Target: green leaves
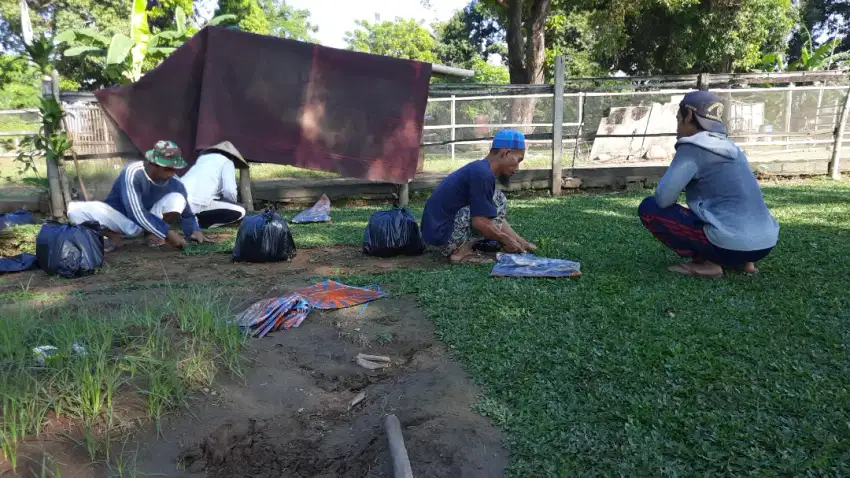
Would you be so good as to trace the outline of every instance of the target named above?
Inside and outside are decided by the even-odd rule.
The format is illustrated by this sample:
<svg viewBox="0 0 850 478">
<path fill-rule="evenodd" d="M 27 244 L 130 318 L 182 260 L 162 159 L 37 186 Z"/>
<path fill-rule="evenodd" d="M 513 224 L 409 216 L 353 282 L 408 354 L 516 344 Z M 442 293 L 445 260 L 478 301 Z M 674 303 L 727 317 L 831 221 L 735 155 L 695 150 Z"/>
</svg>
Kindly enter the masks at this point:
<svg viewBox="0 0 850 478">
<path fill-rule="evenodd" d="M 429 62 L 434 62 L 438 59 L 435 53 L 436 47 L 436 41 L 429 31 L 417 21 L 398 18 L 394 21 L 380 21 L 373 23 L 363 20 L 356 21 L 357 27 L 353 32 L 346 32 L 345 40 L 351 50 L 399 58 Z"/>
<path fill-rule="evenodd" d="M 224 15 L 220 15 L 213 18 L 205 25 L 208 26 L 219 26 L 227 22 L 232 22 L 237 20 L 237 16 L 232 14 L 226 14 Z"/>
<path fill-rule="evenodd" d="M 178 6 L 175 11 L 175 23 L 177 30 L 178 34 L 182 35 L 186 33 L 186 15 L 182 7 Z"/>
<path fill-rule="evenodd" d="M 127 59 L 129 54 L 135 43 L 132 39 L 122 34 L 117 34 L 112 38 L 107 52 L 106 61 L 107 65 L 120 64 L 124 63 Z"/>
<path fill-rule="evenodd" d="M 102 48 L 91 46 L 80 46 L 74 47 L 68 49 L 64 51 L 64 56 L 69 57 L 73 57 L 87 54 L 97 52 L 103 52 Z"/>
</svg>

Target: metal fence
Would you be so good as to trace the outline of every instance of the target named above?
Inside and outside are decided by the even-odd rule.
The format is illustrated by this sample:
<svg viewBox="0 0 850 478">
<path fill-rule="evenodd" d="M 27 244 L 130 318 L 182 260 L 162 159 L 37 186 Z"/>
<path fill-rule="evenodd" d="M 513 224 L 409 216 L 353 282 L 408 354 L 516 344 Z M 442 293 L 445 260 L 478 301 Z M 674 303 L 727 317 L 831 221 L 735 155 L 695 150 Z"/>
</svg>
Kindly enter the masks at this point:
<svg viewBox="0 0 850 478">
<path fill-rule="evenodd" d="M 555 85 L 433 85 L 427 107 L 423 137 L 425 156 L 424 170 L 428 172 L 447 172 L 484 155 L 495 132 L 508 127 L 520 129 L 527 133 L 529 146 L 525 168 L 551 168 L 554 151 L 560 151 L 562 164 L 568 167 L 669 162 L 674 152 L 677 104 L 685 93 L 708 86 L 727 100 L 727 126 L 733 139 L 753 158 L 764 160 L 793 158 L 802 159 L 828 159 L 835 142 L 835 133 L 847 93 L 848 75 L 844 72 L 797 73 L 730 75 L 688 75 L 634 78 L 564 78 L 562 102 L 556 101 Z M 119 150 L 107 124 L 105 115 L 91 93 L 62 93 L 62 100 L 76 153 L 84 157 L 106 157 Z M 0 140 L 17 138 L 37 130 L 37 110 L 0 111 Z M 4 128 L 2 120 L 11 117 L 29 119 L 32 129 Z M 532 110 L 518 121 L 514 111 L 521 102 Z M 560 148 L 554 148 L 553 140 L 556 130 L 562 139 Z M 7 143 L 5 152 L 0 145 L 0 156 L 14 156 Z M 559 129 L 555 113 L 556 106 L 562 110 Z"/>
<path fill-rule="evenodd" d="M 685 94 L 698 88 L 698 76 L 693 74 L 691 88 L 667 88 L 670 80 L 647 83 L 642 78 L 606 79 L 608 86 L 581 85 L 587 91 L 570 91 L 563 94 L 563 115 L 561 119 L 562 159 L 565 166 L 588 167 L 601 165 L 669 162 L 674 152 L 677 106 Z M 761 76 L 743 80 L 747 83 L 710 89 L 727 100 L 726 122 L 730 135 L 752 158 L 760 160 L 781 159 L 793 156 L 799 159 L 824 159 L 830 156 L 835 140 L 835 133 L 848 90 L 848 76 L 840 72 L 825 72 L 818 83 L 796 84 L 787 81 L 809 79 L 803 76 L 782 78 L 783 83 L 764 85 L 773 78 Z M 551 160 L 555 102 L 553 93 L 512 93 L 493 86 L 486 94 L 469 94 L 460 89 L 443 88 L 441 97 L 429 99 L 425 125 L 426 169 L 428 160 L 450 161 L 458 164 L 481 157 L 495 132 L 501 128 L 516 127 L 529 134 L 529 167 L 546 167 Z M 511 113 L 518 100 L 534 101 L 532 120 L 521 124 L 511 120 Z M 567 83 L 582 83 L 583 79 L 567 79 Z"/>
</svg>

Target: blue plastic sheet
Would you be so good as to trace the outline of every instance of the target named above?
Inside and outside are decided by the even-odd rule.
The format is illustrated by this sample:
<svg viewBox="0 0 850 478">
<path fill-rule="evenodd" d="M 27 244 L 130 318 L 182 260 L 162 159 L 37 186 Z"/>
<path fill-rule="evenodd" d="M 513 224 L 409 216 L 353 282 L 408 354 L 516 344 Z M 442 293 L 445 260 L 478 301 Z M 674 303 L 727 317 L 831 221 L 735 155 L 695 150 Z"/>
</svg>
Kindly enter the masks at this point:
<svg viewBox="0 0 850 478">
<path fill-rule="evenodd" d="M 497 257 L 497 261 L 490 275 L 494 277 L 526 277 L 549 278 L 577 277 L 581 275 L 579 263 L 561 259 L 539 258 L 532 254 L 515 254 L 499 253 Z"/>
<path fill-rule="evenodd" d="M 0 230 L 13 226 L 29 224 L 35 224 L 35 219 L 32 213 L 24 210 L 19 210 L 13 213 L 0 214 Z"/>
<path fill-rule="evenodd" d="M 100 225 L 95 222 L 88 222 L 78 226 L 66 225 L 51 221 L 43 225 L 36 239 L 36 250 L 37 260 L 40 268 L 49 275 L 57 275 L 67 278 L 75 278 L 92 274 L 104 264 L 104 241 L 100 231 Z"/>
<path fill-rule="evenodd" d="M 0 274 L 21 272 L 37 268 L 37 257 L 33 254 L 25 253 L 10 257 L 4 257 L 0 258 Z"/>
<path fill-rule="evenodd" d="M 331 222 L 331 218 L 330 215 L 331 203 L 329 199 L 325 194 L 310 208 L 301 212 L 289 222 L 297 224 L 308 223 Z"/>
</svg>

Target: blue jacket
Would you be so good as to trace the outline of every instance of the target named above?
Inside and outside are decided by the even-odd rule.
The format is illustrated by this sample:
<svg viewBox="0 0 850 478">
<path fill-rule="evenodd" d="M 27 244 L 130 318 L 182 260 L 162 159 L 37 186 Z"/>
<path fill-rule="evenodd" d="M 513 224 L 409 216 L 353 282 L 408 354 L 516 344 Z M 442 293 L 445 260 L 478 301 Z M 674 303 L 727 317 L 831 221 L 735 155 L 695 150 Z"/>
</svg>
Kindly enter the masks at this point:
<svg viewBox="0 0 850 478">
<path fill-rule="evenodd" d="M 693 136 L 679 139 L 676 145 L 676 153 L 670 166 L 658 184 L 655 200 L 661 208 L 675 204 L 680 193 L 684 190 L 688 206 L 705 224 L 704 230 L 709 241 L 716 246 L 734 251 L 750 251 L 767 249 L 777 245 L 779 226 L 766 206 L 760 187 L 750 167 L 744 152 L 724 135 L 706 132 L 701 132 Z"/>
<path fill-rule="evenodd" d="M 187 193 L 183 184 L 176 177 L 162 184 L 154 182 L 147 174 L 144 169 L 144 161 L 140 161 L 129 164 L 123 169 L 113 185 L 105 202 L 107 204 L 133 221 L 143 229 L 153 234 L 161 239 L 165 238 L 169 230 L 168 225 L 160 218 L 154 215 L 150 211 L 155 203 L 170 193 L 178 193 L 187 199 Z M 181 214 L 181 223 L 184 234 L 187 238 L 194 232 L 200 230 L 196 217 L 192 211 L 187 200 L 186 206 Z"/>
</svg>

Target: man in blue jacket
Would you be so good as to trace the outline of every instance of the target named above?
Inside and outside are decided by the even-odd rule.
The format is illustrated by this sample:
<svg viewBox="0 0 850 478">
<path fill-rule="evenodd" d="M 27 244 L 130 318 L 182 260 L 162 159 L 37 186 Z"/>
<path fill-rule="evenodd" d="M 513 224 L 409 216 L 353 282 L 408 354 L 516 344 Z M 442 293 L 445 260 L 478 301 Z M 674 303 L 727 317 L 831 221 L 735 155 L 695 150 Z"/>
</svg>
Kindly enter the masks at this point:
<svg viewBox="0 0 850 478">
<path fill-rule="evenodd" d="M 446 177 L 434 191 L 426 203 L 422 219 L 422 232 L 424 241 L 429 245 L 439 247 L 444 255 L 453 263 L 487 262 L 492 260 L 476 253 L 474 246 L 478 241 L 486 240 L 496 241 L 507 252 L 518 253 L 536 249 L 535 245 L 518 235 L 507 222 L 507 201 L 503 192 L 496 189 L 496 179 L 506 186 L 524 158 L 526 148 L 524 134 L 514 130 L 501 130 L 494 138 L 490 152 L 486 158 L 469 163 Z"/>
<path fill-rule="evenodd" d="M 729 139 L 722 121 L 723 103 L 717 95 L 704 91 L 688 93 L 681 102 L 677 117 L 677 136 L 676 153 L 670 166 L 658 184 L 656 195 L 645 199 L 638 208 L 641 221 L 661 242 L 681 256 L 692 261 L 670 267 L 671 271 L 685 275 L 716 278 L 722 276 L 724 268 L 738 269 L 748 273 L 757 273 L 755 263 L 768 255 L 778 241 L 779 226 L 765 204 L 761 190 L 744 152 Z M 685 192 L 688 207 L 676 204 L 681 191 Z"/>
<path fill-rule="evenodd" d="M 129 164 L 120 173 L 105 201 L 71 202 L 68 207 L 68 216 L 73 225 L 96 220 L 104 229 L 104 234 L 110 242 L 106 248 L 111 250 L 122 245 L 123 237 L 135 237 L 147 232 L 159 243 L 163 242 L 175 248 L 183 248 L 186 240 L 168 227 L 168 222 L 180 221 L 185 237 L 200 242 L 205 241 L 195 216 L 188 204 L 185 186 L 175 177 L 176 170 L 187 167 L 178 145 L 170 141 L 160 141 L 145 154 L 145 160 Z"/>
</svg>

